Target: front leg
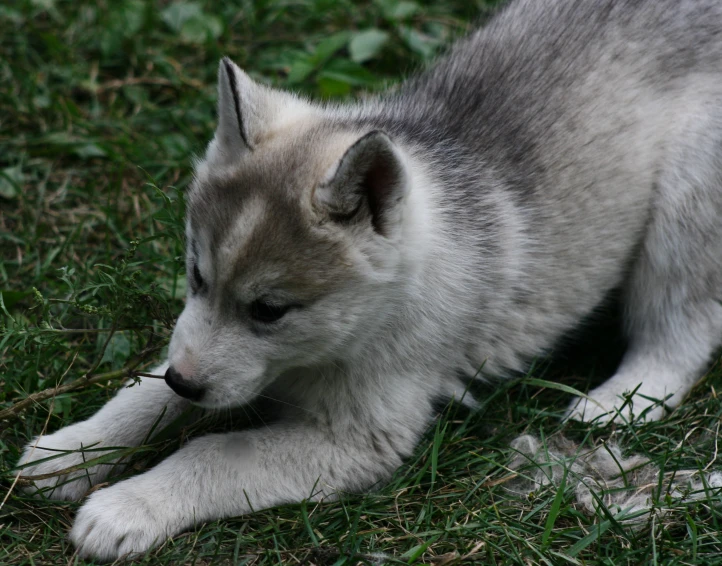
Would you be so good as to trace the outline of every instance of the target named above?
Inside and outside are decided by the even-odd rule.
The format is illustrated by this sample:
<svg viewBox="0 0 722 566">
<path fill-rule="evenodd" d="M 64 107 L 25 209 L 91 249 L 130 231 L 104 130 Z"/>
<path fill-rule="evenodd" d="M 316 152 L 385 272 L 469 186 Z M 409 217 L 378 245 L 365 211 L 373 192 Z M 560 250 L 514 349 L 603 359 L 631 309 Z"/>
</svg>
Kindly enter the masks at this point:
<svg viewBox="0 0 722 566">
<path fill-rule="evenodd" d="M 140 445 L 157 422 L 157 431 L 175 418 L 188 406 L 189 402 L 173 393 L 163 380 L 146 378 L 138 384 L 123 388 L 104 406 L 88 420 L 70 425 L 48 435 L 37 437 L 28 443 L 18 464 L 24 466 L 21 471 L 22 476 L 36 476 L 54 473 L 83 463 L 88 460 L 101 456 L 104 452 L 96 450 L 103 447 L 132 447 Z M 26 489 L 30 492 L 41 491 L 47 498 L 64 500 L 76 500 L 81 498 L 89 488 L 105 480 L 114 467 L 113 461 L 99 465 L 34 481 L 34 486 Z M 157 374 L 163 375 L 167 368 L 166 363 L 153 371 Z M 52 456 L 57 456 L 49 460 L 41 461 Z"/>
<path fill-rule="evenodd" d="M 405 405 L 389 406 L 389 399 L 338 405 L 318 418 L 296 415 L 296 420 L 284 420 L 268 427 L 233 433 L 210 435 L 196 439 L 148 472 L 94 493 L 79 512 L 70 536 L 81 556 L 112 560 L 129 553 L 143 552 L 197 523 L 239 515 L 278 505 L 332 496 L 339 492 L 363 492 L 388 479 L 415 447 L 432 414 L 430 403 L 412 394 L 405 397 Z M 375 409 L 364 414 L 364 408 Z"/>
</svg>

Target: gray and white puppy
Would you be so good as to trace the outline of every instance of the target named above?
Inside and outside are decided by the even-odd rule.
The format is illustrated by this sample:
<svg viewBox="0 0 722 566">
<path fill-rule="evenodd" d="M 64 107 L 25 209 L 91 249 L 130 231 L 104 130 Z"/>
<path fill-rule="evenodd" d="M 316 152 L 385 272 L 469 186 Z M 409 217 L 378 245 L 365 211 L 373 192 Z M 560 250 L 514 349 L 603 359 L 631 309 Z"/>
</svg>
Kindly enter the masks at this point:
<svg viewBox="0 0 722 566">
<path fill-rule="evenodd" d="M 508 375 L 553 346 L 562 334 L 592 312 L 611 288 L 623 287 L 629 348 L 615 376 L 569 407 L 570 416 L 588 420 L 642 415 L 654 419 L 678 404 L 703 373 L 722 337 L 722 6 L 718 0 L 516 0 L 486 26 L 455 45 L 436 65 L 388 95 L 350 106 L 321 106 L 255 83 L 227 58 L 219 66 L 219 125 L 188 193 L 187 264 L 190 292 L 171 341 L 165 383 L 146 380 L 140 386 L 124 389 L 92 418 L 32 442 L 22 459 L 25 463 L 51 454 L 45 450 L 140 444 L 165 406 L 165 423 L 190 402 L 213 408 L 242 405 L 262 394 L 281 400 L 284 413 L 275 425 L 194 439 L 152 470 L 93 493 L 78 514 L 70 536 L 82 555 L 110 560 L 131 552 L 142 552 L 197 523 L 309 498 L 333 497 L 338 491 L 366 491 L 388 478 L 411 452 L 433 416 L 432 404 L 440 398 L 462 398 L 465 388 L 458 375 Z M 64 476 L 49 497 L 75 500 L 107 476 L 107 466 Z M 82 454 L 74 453 L 25 469 L 24 474 L 48 473 L 82 461 Z M 618 413 L 623 393 L 636 390 L 632 403 Z M 40 487 L 56 486 L 57 478 L 37 482 Z"/>
</svg>

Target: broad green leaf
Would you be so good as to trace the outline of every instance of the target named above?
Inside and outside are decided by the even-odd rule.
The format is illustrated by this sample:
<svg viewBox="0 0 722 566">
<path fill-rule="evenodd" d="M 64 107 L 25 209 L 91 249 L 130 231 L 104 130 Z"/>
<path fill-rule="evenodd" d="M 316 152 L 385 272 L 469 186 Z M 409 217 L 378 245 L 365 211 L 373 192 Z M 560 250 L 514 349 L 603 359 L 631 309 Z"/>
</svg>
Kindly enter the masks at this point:
<svg viewBox="0 0 722 566">
<path fill-rule="evenodd" d="M 361 63 L 373 58 L 380 53 L 382 48 L 389 38 L 389 33 L 375 28 L 371 28 L 356 33 L 349 43 L 349 50 L 351 58 L 354 62 Z"/>
<path fill-rule="evenodd" d="M 384 16 L 387 20 L 395 22 L 407 19 L 419 11 L 420 7 L 416 2 L 393 0 L 377 0 L 377 3 L 380 7 Z"/>
<path fill-rule="evenodd" d="M 180 33 L 185 23 L 189 20 L 203 15 L 202 8 L 200 4 L 196 2 L 176 2 L 164 9 L 161 13 L 162 20 L 172 29 L 176 32 Z"/>
<path fill-rule="evenodd" d="M 6 20 L 10 21 L 13 25 L 20 25 L 24 23 L 25 17 L 19 12 L 15 10 L 5 6 L 0 6 L 0 20 Z"/>
<path fill-rule="evenodd" d="M 77 156 L 85 159 L 89 158 L 100 157 L 104 157 L 107 155 L 106 151 L 94 143 L 89 143 L 80 145 L 74 148 L 73 151 Z"/>
<path fill-rule="evenodd" d="M 35 109 L 44 109 L 50 107 L 51 103 L 51 97 L 46 93 L 38 94 L 32 98 L 32 102 Z"/>
<path fill-rule="evenodd" d="M 413 28 L 406 26 L 400 26 L 398 31 L 400 36 L 409 48 L 426 59 L 427 59 L 433 56 L 440 43 L 439 40 L 433 37 L 422 33 Z"/>
<path fill-rule="evenodd" d="M 219 38 L 223 31 L 223 25 L 220 19 L 214 16 L 202 14 L 184 21 L 180 33 L 181 38 L 185 43 L 198 44 L 202 44 Z"/>
<path fill-rule="evenodd" d="M 31 0 L 30 4 L 38 8 L 45 10 L 54 10 L 56 7 L 56 0 Z"/>
<path fill-rule="evenodd" d="M 144 23 L 146 14 L 147 4 L 140 0 L 129 0 L 120 4 L 117 11 L 117 15 L 113 14 L 117 19 L 115 23 L 121 30 L 125 37 L 132 37 L 140 31 Z"/>
<path fill-rule="evenodd" d="M 351 92 L 351 85 L 346 81 L 342 81 L 332 78 L 323 76 L 318 79 L 317 84 L 319 92 L 322 96 L 326 98 L 341 97 L 347 95 Z"/>
<path fill-rule="evenodd" d="M 346 31 L 334 34 L 324 39 L 316 45 L 312 54 L 299 53 L 291 65 L 287 81 L 290 84 L 296 84 L 302 82 L 307 78 L 316 70 L 322 67 L 338 51 L 347 45 L 349 40 L 350 34 Z"/>
<path fill-rule="evenodd" d="M 329 63 L 319 75 L 319 78 L 328 78 L 344 82 L 353 86 L 370 86 L 377 83 L 377 79 L 373 74 L 365 68 L 359 64 L 347 59 L 335 59 Z"/>
<path fill-rule="evenodd" d="M 301 82 L 307 78 L 314 70 L 315 66 L 308 55 L 303 54 L 292 63 L 287 79 L 288 84 L 296 84 Z"/>
<path fill-rule="evenodd" d="M 0 197 L 11 199 L 15 197 L 19 194 L 24 179 L 24 175 L 20 166 L 14 166 L 0 170 Z"/>
<path fill-rule="evenodd" d="M 121 368 L 129 358 L 131 353 L 131 344 L 125 332 L 115 332 L 111 338 L 101 360 L 101 364 L 108 362 L 113 370 Z M 99 346 L 102 346 L 107 338 L 107 334 L 100 334 L 98 338 Z"/>
<path fill-rule="evenodd" d="M 160 142 L 165 154 L 169 155 L 174 158 L 184 158 L 190 153 L 190 144 L 187 137 L 179 133 L 171 133 L 161 137 Z"/>
<path fill-rule="evenodd" d="M 332 35 L 322 40 L 315 48 L 311 60 L 316 66 L 319 66 L 333 56 L 338 51 L 347 45 L 350 37 L 350 33 L 343 31 Z"/>
</svg>

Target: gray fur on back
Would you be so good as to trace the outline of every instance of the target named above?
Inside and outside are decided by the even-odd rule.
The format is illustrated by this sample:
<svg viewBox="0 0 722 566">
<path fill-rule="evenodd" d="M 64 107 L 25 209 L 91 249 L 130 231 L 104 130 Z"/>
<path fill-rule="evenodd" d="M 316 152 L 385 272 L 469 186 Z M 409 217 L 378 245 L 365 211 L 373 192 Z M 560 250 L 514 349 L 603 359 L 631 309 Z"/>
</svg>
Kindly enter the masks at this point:
<svg viewBox="0 0 722 566">
<path fill-rule="evenodd" d="M 404 84 L 399 92 L 370 103 L 342 124 L 380 128 L 416 147 L 445 188 L 439 197 L 447 232 L 464 250 L 466 276 L 476 282 L 480 311 L 468 324 L 474 366 L 486 360 L 485 373 L 523 368 L 523 361 L 540 354 L 602 301 L 608 291 L 624 283 L 635 263 L 655 204 L 655 193 L 662 171 L 701 141 L 715 147 L 722 139 L 722 5 L 716 2 L 672 1 L 645 2 L 620 0 L 585 2 L 523 0 L 511 3 L 486 26 L 458 43 L 430 69 Z M 719 252 L 722 192 L 718 185 L 700 190 L 710 190 L 713 242 Z M 511 271 L 503 247 L 508 246 L 522 259 Z M 722 287 L 719 262 L 704 280 Z M 503 240 L 508 222 L 520 231 L 511 242 Z"/>
</svg>

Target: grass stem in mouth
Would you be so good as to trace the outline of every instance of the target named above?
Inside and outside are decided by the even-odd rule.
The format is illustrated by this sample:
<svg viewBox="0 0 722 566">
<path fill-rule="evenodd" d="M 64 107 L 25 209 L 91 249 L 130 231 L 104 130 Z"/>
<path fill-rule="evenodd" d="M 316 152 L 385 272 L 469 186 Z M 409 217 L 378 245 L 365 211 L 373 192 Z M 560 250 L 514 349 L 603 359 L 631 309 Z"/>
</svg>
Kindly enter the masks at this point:
<svg viewBox="0 0 722 566">
<path fill-rule="evenodd" d="M 142 377 L 158 379 L 165 379 L 165 375 L 159 375 L 142 372 L 133 372 L 135 376 Z"/>
</svg>

